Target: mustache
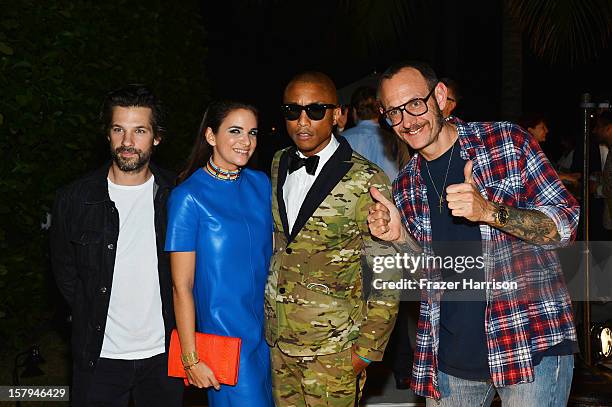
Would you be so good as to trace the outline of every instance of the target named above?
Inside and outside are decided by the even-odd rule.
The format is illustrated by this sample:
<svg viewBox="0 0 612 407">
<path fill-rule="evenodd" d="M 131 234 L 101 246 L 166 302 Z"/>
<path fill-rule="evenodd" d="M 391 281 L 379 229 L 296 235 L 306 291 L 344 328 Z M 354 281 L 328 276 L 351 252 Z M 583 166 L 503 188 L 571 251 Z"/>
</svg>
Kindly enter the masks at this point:
<svg viewBox="0 0 612 407">
<path fill-rule="evenodd" d="M 134 147 L 130 147 L 123 146 L 116 148 L 115 151 L 118 154 L 126 152 L 126 153 L 135 154 L 140 154 L 143 152 L 142 151 Z"/>
<path fill-rule="evenodd" d="M 296 130 L 295 134 L 306 134 L 311 135 L 313 134 L 311 130 L 304 128 L 300 128 Z"/>
<path fill-rule="evenodd" d="M 416 123 L 409 127 L 403 127 L 402 131 L 400 132 L 405 133 L 412 132 L 416 131 L 425 126 L 426 123 L 418 124 L 417 125 Z"/>
</svg>

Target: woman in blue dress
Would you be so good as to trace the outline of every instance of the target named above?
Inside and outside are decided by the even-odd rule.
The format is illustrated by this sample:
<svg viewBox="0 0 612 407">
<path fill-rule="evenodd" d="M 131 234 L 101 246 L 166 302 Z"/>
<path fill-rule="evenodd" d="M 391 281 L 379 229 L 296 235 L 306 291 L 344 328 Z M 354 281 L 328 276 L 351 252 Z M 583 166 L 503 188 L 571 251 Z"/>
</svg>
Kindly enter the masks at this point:
<svg viewBox="0 0 612 407">
<path fill-rule="evenodd" d="M 257 112 L 252 106 L 233 102 L 214 102 L 207 108 L 186 169 L 179 176 L 178 185 L 172 192 L 168 202 L 168 225 L 165 250 L 170 252 L 174 293 L 174 304 L 178 331 L 189 383 L 200 388 L 207 388 L 210 407 L 239 406 L 265 407 L 272 406 L 269 352 L 264 336 L 264 290 L 272 248 L 271 190 L 270 181 L 264 173 L 244 168 L 255 149 L 257 141 Z M 209 367 L 197 359 L 195 352 L 195 331 L 242 338 L 238 382 L 236 386 L 220 385 Z"/>
</svg>

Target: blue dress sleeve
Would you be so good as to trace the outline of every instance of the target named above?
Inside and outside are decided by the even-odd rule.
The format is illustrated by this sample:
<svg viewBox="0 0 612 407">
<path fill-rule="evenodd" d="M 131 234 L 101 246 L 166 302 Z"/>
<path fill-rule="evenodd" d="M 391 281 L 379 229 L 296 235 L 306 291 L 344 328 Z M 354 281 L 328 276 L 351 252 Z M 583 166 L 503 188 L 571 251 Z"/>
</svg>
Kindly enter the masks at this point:
<svg viewBox="0 0 612 407">
<path fill-rule="evenodd" d="M 196 245 L 199 225 L 197 207 L 193 196 L 187 188 L 178 187 L 173 190 L 168 200 L 168 222 L 165 246 L 165 251 L 189 252 L 196 250 Z"/>
</svg>

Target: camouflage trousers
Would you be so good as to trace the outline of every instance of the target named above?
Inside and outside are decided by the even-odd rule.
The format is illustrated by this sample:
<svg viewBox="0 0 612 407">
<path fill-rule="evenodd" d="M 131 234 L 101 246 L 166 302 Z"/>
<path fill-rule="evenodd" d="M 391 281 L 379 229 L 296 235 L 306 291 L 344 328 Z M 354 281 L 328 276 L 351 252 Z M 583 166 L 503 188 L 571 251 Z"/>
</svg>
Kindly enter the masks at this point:
<svg viewBox="0 0 612 407">
<path fill-rule="evenodd" d="M 321 406 L 344 407 L 353 407 L 358 404 L 366 379 L 365 369 L 357 378 L 353 370 L 350 348 L 336 354 L 301 357 L 287 356 L 276 345 L 271 351 L 273 395 L 276 407 L 317 407 Z"/>
</svg>

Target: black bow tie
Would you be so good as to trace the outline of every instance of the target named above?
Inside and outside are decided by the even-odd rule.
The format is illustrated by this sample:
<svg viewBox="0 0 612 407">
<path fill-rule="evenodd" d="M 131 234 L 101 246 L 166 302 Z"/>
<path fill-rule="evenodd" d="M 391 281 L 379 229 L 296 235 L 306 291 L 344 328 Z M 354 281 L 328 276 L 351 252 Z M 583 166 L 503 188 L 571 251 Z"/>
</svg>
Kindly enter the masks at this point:
<svg viewBox="0 0 612 407">
<path fill-rule="evenodd" d="M 314 175 L 316 171 L 318 164 L 319 160 L 319 156 L 315 155 L 305 158 L 300 157 L 296 152 L 289 156 L 288 168 L 290 174 L 302 167 L 305 166 L 306 172 L 310 175 Z"/>
</svg>

